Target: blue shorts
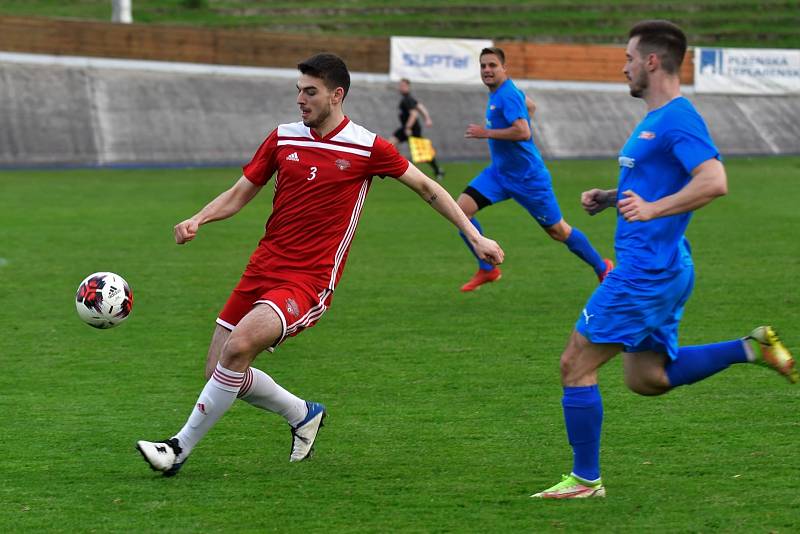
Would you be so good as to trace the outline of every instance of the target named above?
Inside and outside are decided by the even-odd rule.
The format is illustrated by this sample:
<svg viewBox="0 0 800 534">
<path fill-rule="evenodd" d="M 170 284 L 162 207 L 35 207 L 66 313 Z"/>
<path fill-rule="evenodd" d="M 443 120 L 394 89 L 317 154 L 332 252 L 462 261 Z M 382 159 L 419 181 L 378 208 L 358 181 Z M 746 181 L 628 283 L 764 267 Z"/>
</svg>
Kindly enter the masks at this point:
<svg viewBox="0 0 800 534">
<path fill-rule="evenodd" d="M 545 170 L 539 176 L 528 178 L 518 178 L 510 179 L 497 174 L 492 167 L 487 167 L 468 184 L 476 190 L 493 204 L 512 198 L 529 212 L 543 228 L 549 227 L 559 222 L 562 218 L 560 208 L 552 188 L 551 178 L 549 172 Z"/>
<path fill-rule="evenodd" d="M 674 361 L 678 351 L 678 329 L 685 305 L 692 291 L 694 283 L 694 271 L 692 266 L 688 265 L 671 277 L 656 281 L 628 276 L 617 270 L 613 270 L 591 296 L 576 324 L 576 330 L 594 343 L 609 343 L 622 344 L 627 353 L 652 351 L 669 355 Z"/>
</svg>

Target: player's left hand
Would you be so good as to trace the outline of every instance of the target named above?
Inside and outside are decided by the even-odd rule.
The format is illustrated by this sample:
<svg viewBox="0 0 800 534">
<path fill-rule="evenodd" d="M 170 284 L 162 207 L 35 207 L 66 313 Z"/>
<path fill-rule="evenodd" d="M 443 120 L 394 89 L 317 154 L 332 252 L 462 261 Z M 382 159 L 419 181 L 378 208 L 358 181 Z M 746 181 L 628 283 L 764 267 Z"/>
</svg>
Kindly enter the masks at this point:
<svg viewBox="0 0 800 534">
<path fill-rule="evenodd" d="M 465 138 L 488 138 L 488 133 L 487 129 L 477 124 L 469 124 L 464 135 Z"/>
<path fill-rule="evenodd" d="M 595 188 L 588 191 L 584 191 L 581 195 L 581 204 L 583 208 L 588 214 L 592 216 L 597 214 L 611 206 L 615 197 L 609 194 L 609 192 L 598 188 Z"/>
<path fill-rule="evenodd" d="M 617 207 L 619 211 L 628 222 L 639 221 L 647 221 L 656 217 L 656 211 L 653 203 L 647 201 L 631 190 L 627 190 L 623 192 L 624 198 L 617 203 Z"/>
<path fill-rule="evenodd" d="M 504 252 L 497 242 L 491 239 L 479 236 L 479 240 L 473 246 L 477 255 L 480 259 L 488 262 L 494 265 L 500 265 L 504 260 Z"/>
<path fill-rule="evenodd" d="M 176 244 L 182 245 L 196 237 L 199 225 L 194 219 L 188 219 L 175 225 L 174 230 L 174 235 Z"/>
</svg>

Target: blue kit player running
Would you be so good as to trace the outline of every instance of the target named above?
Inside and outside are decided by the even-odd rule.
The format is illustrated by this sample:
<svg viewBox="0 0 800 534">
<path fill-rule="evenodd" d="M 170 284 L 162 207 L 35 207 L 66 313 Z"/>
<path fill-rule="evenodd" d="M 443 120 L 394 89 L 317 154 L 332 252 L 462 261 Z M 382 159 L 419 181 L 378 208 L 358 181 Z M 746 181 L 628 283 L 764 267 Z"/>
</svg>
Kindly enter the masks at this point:
<svg viewBox="0 0 800 534">
<path fill-rule="evenodd" d="M 679 70 L 686 51 L 686 37 L 678 26 L 666 21 L 641 21 L 630 30 L 624 70 L 632 96 L 644 99 L 649 112 L 633 132 L 619 155 L 620 172 L 618 189 L 606 191 L 595 189 L 582 194 L 582 207 L 592 215 L 616 204 L 617 220 L 615 246 L 618 265 L 592 295 L 581 314 L 561 358 L 562 404 L 568 439 L 573 451 L 573 471 L 556 485 L 532 496 L 539 498 L 581 498 L 606 496 L 600 475 L 599 452 L 603 407 L 597 383 L 597 368 L 622 351 L 626 386 L 640 395 L 661 395 L 676 387 L 700 381 L 736 363 L 757 363 L 773 368 L 794 383 L 799 378 L 791 355 L 770 326 L 760 326 L 743 338 L 700 346 L 678 347 L 678 329 L 684 306 L 692 291 L 694 275 L 689 245 L 684 235 L 693 211 L 727 192 L 727 177 L 717 149 L 702 118 L 689 101 L 680 95 Z"/>
<path fill-rule="evenodd" d="M 524 207 L 552 239 L 562 242 L 576 255 L 590 265 L 601 281 L 613 267 L 611 260 L 602 258 L 581 231 L 570 226 L 563 218 L 552 187 L 551 177 L 533 141 L 530 121 L 534 104 L 508 78 L 505 67 L 505 55 L 502 49 L 494 47 L 482 49 L 480 57 L 481 80 L 491 90 L 486 113 L 486 127 L 470 123 L 464 137 L 488 139 L 492 163 L 473 179 L 456 201 L 478 230 L 483 231 L 474 215 L 482 208 L 511 198 Z M 478 272 L 460 289 L 465 292 L 474 290 L 501 277 L 500 269 L 477 258 L 479 266 Z"/>
</svg>

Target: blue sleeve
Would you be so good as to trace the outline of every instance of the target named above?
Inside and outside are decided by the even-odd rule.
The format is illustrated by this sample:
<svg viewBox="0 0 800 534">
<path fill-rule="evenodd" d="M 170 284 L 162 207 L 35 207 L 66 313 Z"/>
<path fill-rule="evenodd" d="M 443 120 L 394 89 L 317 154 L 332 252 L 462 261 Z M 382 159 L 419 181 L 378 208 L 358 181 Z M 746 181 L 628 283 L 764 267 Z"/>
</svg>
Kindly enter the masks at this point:
<svg viewBox="0 0 800 534">
<path fill-rule="evenodd" d="M 720 159 L 720 154 L 709 133 L 705 123 L 699 114 L 694 113 L 685 115 L 675 128 L 668 131 L 668 139 L 671 145 L 671 152 L 680 162 L 687 173 L 691 173 L 698 165 L 710 159 L 716 158 Z"/>
<path fill-rule="evenodd" d="M 506 121 L 510 124 L 519 119 L 529 119 L 524 96 L 519 90 L 515 90 L 509 91 L 504 96 L 503 115 Z"/>
</svg>

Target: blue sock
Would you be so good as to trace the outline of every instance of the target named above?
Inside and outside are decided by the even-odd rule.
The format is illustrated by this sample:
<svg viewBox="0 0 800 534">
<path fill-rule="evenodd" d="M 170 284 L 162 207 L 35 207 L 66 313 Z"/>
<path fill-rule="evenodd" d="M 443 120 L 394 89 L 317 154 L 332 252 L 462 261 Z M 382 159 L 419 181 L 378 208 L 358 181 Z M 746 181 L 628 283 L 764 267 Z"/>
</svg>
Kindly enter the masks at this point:
<svg viewBox="0 0 800 534">
<path fill-rule="evenodd" d="M 573 227 L 570 236 L 564 242 L 568 249 L 593 268 L 598 276 L 605 272 L 606 266 L 603 259 L 591 244 L 586 236 L 578 229 Z"/>
<path fill-rule="evenodd" d="M 745 363 L 749 361 L 746 350 L 745 341 L 741 339 L 705 345 L 683 347 L 679 349 L 677 358 L 667 364 L 666 371 L 669 381 L 672 387 L 695 383 L 719 372 L 725 369 L 730 365 L 736 363 Z"/>
<path fill-rule="evenodd" d="M 593 481 L 600 478 L 599 455 L 601 430 L 603 417 L 603 410 L 602 399 L 597 384 L 592 386 L 564 387 L 563 392 L 562 404 L 569 443 L 573 450 L 573 473 L 584 480 Z"/>
<path fill-rule="evenodd" d="M 489 263 L 479 259 L 470 243 L 462 232 L 458 232 L 460 236 L 478 262 L 480 270 L 490 271 L 495 267 Z M 480 224 L 477 219 L 473 217 L 470 221 L 477 230 L 483 235 L 482 228 Z"/>
</svg>

